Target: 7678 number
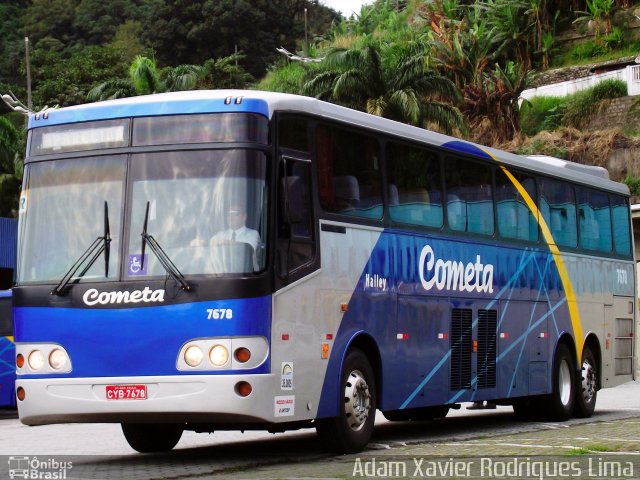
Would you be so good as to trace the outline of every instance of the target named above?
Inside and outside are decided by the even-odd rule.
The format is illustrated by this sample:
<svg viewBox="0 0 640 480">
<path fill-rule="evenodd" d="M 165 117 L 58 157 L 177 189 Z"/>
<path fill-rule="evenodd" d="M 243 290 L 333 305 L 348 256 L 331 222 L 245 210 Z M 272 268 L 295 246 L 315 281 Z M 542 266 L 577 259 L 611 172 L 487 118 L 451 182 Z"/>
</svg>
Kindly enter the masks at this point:
<svg viewBox="0 0 640 480">
<path fill-rule="evenodd" d="M 207 319 L 212 319 L 216 320 L 223 319 L 233 319 L 233 309 L 207 309 Z"/>
</svg>

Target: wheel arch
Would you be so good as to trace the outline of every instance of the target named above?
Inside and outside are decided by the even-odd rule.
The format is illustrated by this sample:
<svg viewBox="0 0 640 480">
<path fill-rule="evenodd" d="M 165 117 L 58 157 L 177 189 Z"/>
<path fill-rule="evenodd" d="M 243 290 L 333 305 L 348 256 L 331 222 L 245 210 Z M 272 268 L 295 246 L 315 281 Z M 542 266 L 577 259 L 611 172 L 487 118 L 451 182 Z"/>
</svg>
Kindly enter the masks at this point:
<svg viewBox="0 0 640 480">
<path fill-rule="evenodd" d="M 554 349 L 553 358 L 555 363 L 555 354 L 560 344 L 564 344 L 568 348 L 571 353 L 574 364 L 576 371 L 580 369 L 580 363 L 579 365 L 578 355 L 574 339 L 570 334 L 565 332 L 559 337 Z"/>
<path fill-rule="evenodd" d="M 366 331 L 360 330 L 352 333 L 344 343 L 338 347 L 340 352 L 334 350 L 331 356 L 329 365 L 323 386 L 318 411 L 317 418 L 333 417 L 337 414 L 340 398 L 340 379 L 346 356 L 350 349 L 357 348 L 361 350 L 367 357 L 373 370 L 376 386 L 376 393 L 379 401 L 382 385 L 382 361 L 378 345 L 372 336 Z"/>
</svg>

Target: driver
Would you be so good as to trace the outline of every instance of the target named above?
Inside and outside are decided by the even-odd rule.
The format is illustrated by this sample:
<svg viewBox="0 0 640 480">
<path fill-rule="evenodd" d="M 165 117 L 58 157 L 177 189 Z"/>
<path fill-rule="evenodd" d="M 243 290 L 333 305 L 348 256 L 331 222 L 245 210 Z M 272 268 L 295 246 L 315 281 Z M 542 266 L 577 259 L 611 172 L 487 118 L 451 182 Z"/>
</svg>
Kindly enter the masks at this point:
<svg viewBox="0 0 640 480">
<path fill-rule="evenodd" d="M 211 238 L 210 245 L 220 245 L 231 244 L 240 242 L 249 244 L 255 252 L 257 246 L 260 242 L 260 237 L 258 231 L 248 228 L 246 225 L 247 216 L 246 211 L 241 205 L 236 204 L 232 204 L 230 208 L 226 213 L 226 221 L 228 228 L 218 233 Z"/>
</svg>

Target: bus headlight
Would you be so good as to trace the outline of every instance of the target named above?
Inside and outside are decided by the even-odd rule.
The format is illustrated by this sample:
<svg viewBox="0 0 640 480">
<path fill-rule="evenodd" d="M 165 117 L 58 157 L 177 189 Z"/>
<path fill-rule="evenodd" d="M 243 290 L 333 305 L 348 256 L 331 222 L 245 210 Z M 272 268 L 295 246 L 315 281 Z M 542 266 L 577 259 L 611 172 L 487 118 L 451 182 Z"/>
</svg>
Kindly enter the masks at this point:
<svg viewBox="0 0 640 480">
<path fill-rule="evenodd" d="M 193 345 L 186 349 L 184 355 L 184 359 L 187 364 L 192 367 L 196 367 L 203 361 L 204 355 L 202 349 L 197 346 Z"/>
<path fill-rule="evenodd" d="M 54 349 L 49 356 L 49 363 L 52 368 L 56 370 L 60 370 L 60 369 L 64 368 L 67 363 L 67 356 L 63 350 L 59 349 Z"/>
<path fill-rule="evenodd" d="M 229 358 L 229 353 L 227 349 L 223 345 L 219 345 L 219 344 L 212 347 L 209 353 L 209 359 L 213 365 L 219 367 L 224 365 L 228 362 Z"/>
<path fill-rule="evenodd" d="M 39 350 L 34 350 L 29 354 L 28 359 L 28 363 L 31 369 L 35 371 L 39 370 L 43 367 L 45 363 L 45 359 L 43 353 Z"/>
</svg>

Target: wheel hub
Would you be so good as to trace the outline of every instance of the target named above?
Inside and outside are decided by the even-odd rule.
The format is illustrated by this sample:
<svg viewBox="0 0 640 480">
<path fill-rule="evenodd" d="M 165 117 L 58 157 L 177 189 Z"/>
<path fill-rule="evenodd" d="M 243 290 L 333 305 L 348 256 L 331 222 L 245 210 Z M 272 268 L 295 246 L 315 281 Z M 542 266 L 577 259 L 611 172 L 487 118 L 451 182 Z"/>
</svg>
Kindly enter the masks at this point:
<svg viewBox="0 0 640 480">
<path fill-rule="evenodd" d="M 585 403 L 590 403 L 596 393 L 597 389 L 597 382 L 596 378 L 595 369 L 589 362 L 585 360 L 582 366 L 582 393 Z"/>
<path fill-rule="evenodd" d="M 364 425 L 369 415 L 371 407 L 371 396 L 369 391 L 369 387 L 362 373 L 357 370 L 353 370 L 347 379 L 344 395 L 345 405 L 345 417 L 350 428 L 355 431 L 360 430 Z"/>
</svg>

